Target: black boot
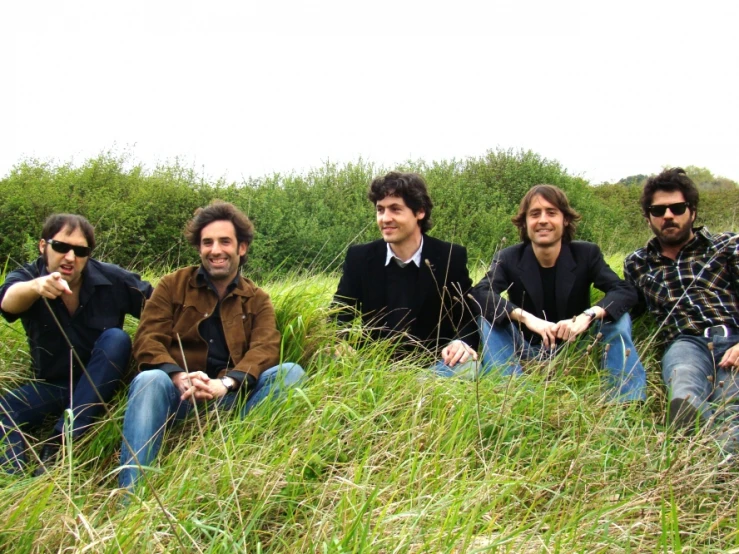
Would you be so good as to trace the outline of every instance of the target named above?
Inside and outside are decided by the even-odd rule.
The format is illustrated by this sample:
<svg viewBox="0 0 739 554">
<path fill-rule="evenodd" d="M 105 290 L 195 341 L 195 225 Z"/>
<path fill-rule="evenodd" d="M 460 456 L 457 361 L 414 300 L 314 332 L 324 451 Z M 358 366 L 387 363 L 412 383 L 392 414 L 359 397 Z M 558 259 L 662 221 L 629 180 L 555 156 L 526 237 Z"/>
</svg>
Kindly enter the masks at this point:
<svg viewBox="0 0 739 554">
<path fill-rule="evenodd" d="M 669 409 L 669 424 L 678 429 L 683 429 L 690 432 L 695 430 L 697 421 L 699 425 L 699 411 L 686 399 L 675 398 L 670 402 Z"/>
<path fill-rule="evenodd" d="M 52 466 L 56 461 L 58 457 L 61 445 L 60 441 L 54 438 L 47 441 L 43 446 L 40 456 L 40 462 L 38 466 L 34 471 L 34 476 L 38 477 L 46 473 L 48 468 Z"/>
</svg>

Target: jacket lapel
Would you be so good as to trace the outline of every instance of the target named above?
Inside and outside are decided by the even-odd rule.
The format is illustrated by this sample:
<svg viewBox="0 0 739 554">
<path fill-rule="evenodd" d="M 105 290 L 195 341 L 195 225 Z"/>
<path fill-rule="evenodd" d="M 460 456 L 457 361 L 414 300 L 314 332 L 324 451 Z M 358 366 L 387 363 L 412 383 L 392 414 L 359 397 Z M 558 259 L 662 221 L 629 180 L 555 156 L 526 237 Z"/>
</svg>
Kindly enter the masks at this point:
<svg viewBox="0 0 739 554">
<path fill-rule="evenodd" d="M 527 244 L 524 248 L 518 267 L 521 282 L 530 300 L 533 304 L 537 313 L 543 312 L 543 289 L 539 269 L 539 265 L 534 254 L 531 244 Z"/>
<path fill-rule="evenodd" d="M 571 291 L 575 281 L 575 274 L 576 264 L 572 255 L 569 243 L 563 242 L 556 266 L 555 287 L 557 298 L 557 309 L 561 319 L 568 313 L 567 307 Z"/>
<path fill-rule="evenodd" d="M 387 305 L 387 288 L 385 266 L 387 247 L 385 241 L 376 241 L 374 246 L 369 250 L 368 255 L 361 270 L 367 275 L 367 279 L 363 279 L 365 286 L 365 310 L 377 313 L 377 311 L 385 309 Z"/>
<path fill-rule="evenodd" d="M 446 270 L 445 266 L 439 266 L 445 262 L 438 259 L 438 253 L 429 237 L 424 235 L 421 256 L 421 267 L 419 268 L 418 287 L 415 296 L 414 304 L 412 308 L 412 315 L 415 317 L 419 312 L 431 290 L 435 290 L 436 285 L 434 277 L 436 275 L 443 274 Z"/>
</svg>

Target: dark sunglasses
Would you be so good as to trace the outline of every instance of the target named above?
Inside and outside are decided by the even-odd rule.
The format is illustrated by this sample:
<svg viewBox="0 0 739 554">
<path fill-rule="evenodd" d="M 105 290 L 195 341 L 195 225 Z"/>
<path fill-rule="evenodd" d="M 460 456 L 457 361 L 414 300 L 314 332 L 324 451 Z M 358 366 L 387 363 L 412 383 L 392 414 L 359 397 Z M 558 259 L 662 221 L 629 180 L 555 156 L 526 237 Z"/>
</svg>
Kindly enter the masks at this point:
<svg viewBox="0 0 739 554">
<path fill-rule="evenodd" d="M 87 257 L 92 253 L 92 248 L 85 246 L 79 246 L 73 245 L 60 241 L 51 239 L 46 241 L 47 243 L 51 245 L 52 249 L 58 253 L 65 254 L 72 250 L 77 257 Z"/>
<path fill-rule="evenodd" d="M 689 202 L 681 202 L 677 203 L 662 205 L 652 205 L 648 207 L 648 211 L 652 216 L 659 217 L 663 217 L 665 214 L 667 209 L 669 208 L 672 214 L 678 216 L 684 214 L 686 210 L 689 206 Z"/>
</svg>

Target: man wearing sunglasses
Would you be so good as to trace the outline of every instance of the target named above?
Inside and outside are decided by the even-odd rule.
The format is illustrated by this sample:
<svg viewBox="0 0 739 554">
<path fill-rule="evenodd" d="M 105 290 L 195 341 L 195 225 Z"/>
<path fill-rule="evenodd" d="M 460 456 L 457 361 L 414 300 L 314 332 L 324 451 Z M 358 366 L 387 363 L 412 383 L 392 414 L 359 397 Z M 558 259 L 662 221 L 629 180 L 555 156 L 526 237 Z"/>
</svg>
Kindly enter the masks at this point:
<svg viewBox="0 0 739 554">
<path fill-rule="evenodd" d="M 736 378 L 739 362 L 739 235 L 732 233 L 711 234 L 705 227 L 694 227 L 700 196 L 695 185 L 682 168 L 671 168 L 651 177 L 646 182 L 640 199 L 643 214 L 655 236 L 642 248 L 627 256 L 624 265 L 625 278 L 640 291 L 641 309 L 647 307 L 659 324 L 666 347 L 662 361 L 662 375 L 669 392 L 668 420 L 676 427 L 695 429 L 700 423 L 713 422 L 718 426 L 718 440 L 729 454 L 739 451 L 739 383 Z"/>
<path fill-rule="evenodd" d="M 36 381 L 6 393 L 0 400 L 0 439 L 6 448 L 0 460 L 3 470 L 14 473 L 23 470 L 27 461 L 27 428 L 41 425 L 47 417 L 58 417 L 51 436 L 44 444 L 35 474 L 41 474 L 56 455 L 68 431 L 74 441 L 90 429 L 94 418 L 104 412 L 105 406 L 122 382 L 130 360 L 131 340 L 122 329 L 125 314 L 139 318 L 144 301 L 152 294 L 152 287 L 136 275 L 117 266 L 90 258 L 95 242 L 93 227 L 84 217 L 72 214 L 55 214 L 46 219 L 38 247 L 41 255 L 37 260 L 9 273 L 0 290 L 0 312 L 7 321 L 12 322 L 20 318 L 28 338 L 30 358 Z M 71 429 L 65 429 L 65 409 L 72 409 Z"/>
</svg>

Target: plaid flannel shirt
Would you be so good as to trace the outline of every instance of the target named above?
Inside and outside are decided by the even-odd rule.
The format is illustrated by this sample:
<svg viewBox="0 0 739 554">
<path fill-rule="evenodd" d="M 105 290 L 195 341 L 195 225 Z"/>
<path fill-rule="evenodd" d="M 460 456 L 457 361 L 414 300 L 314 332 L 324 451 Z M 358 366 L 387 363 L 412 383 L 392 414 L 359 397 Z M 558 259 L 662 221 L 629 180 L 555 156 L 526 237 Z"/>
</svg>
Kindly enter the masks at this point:
<svg viewBox="0 0 739 554">
<path fill-rule="evenodd" d="M 680 251 L 675 261 L 661 255 L 659 244 L 656 237 L 651 239 L 646 246 L 628 255 L 624 262 L 624 278 L 638 289 L 641 302 L 654 316 L 660 324 L 664 338 L 671 342 L 679 333 L 702 336 L 705 329 L 719 324 L 739 330 L 739 233 L 720 233 L 712 236 L 704 227 L 694 229 L 694 236 Z"/>
</svg>

